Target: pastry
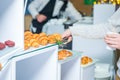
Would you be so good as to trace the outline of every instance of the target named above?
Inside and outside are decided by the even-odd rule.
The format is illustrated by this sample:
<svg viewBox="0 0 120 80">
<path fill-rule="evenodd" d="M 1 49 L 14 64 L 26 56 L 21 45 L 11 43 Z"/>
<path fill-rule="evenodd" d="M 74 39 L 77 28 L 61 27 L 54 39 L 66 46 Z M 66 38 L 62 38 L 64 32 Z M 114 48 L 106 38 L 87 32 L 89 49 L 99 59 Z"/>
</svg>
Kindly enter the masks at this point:
<svg viewBox="0 0 120 80">
<path fill-rule="evenodd" d="M 42 32 L 40 33 L 39 34 L 40 37 L 47 36 L 46 33 Z"/>
<path fill-rule="evenodd" d="M 28 35 L 24 36 L 25 41 L 26 40 L 29 40 L 33 38 L 33 36 L 31 35 Z"/>
<path fill-rule="evenodd" d="M 72 56 L 72 53 L 69 51 L 64 49 L 59 51 L 58 52 L 58 60 L 62 60 L 67 58 L 68 57 Z"/>
<path fill-rule="evenodd" d="M 3 50 L 6 46 L 4 43 L 0 42 L 0 50 Z"/>
<path fill-rule="evenodd" d="M 66 56 L 68 57 L 72 56 L 72 53 L 70 51 L 66 51 Z"/>
<path fill-rule="evenodd" d="M 66 59 L 66 55 L 63 51 L 59 51 L 58 54 L 58 60 L 62 60 Z"/>
<path fill-rule="evenodd" d="M 9 47 L 14 47 L 15 46 L 15 42 L 10 40 L 6 40 L 8 41 L 5 41 L 5 44 Z"/>
<path fill-rule="evenodd" d="M 84 65 L 85 65 L 92 62 L 93 61 L 92 58 L 88 57 L 89 56 L 85 56 L 81 58 L 81 64 Z"/>
<path fill-rule="evenodd" d="M 28 40 L 24 40 L 24 50 L 25 50 L 29 49 L 31 45 L 29 41 Z"/>
<path fill-rule="evenodd" d="M 38 41 L 35 39 L 30 39 L 29 41 L 31 45 L 32 43 Z"/>
<path fill-rule="evenodd" d="M 48 43 L 52 44 L 56 43 L 55 36 L 51 35 L 48 35 Z"/>
<path fill-rule="evenodd" d="M 39 47 L 39 43 L 36 41 L 35 41 L 31 43 L 31 46 L 37 48 Z"/>
<path fill-rule="evenodd" d="M 39 40 L 40 37 L 39 34 L 33 34 L 32 37 L 37 40 Z"/>
<path fill-rule="evenodd" d="M 57 33 L 56 33 L 52 35 L 56 37 L 54 38 L 58 41 L 61 41 L 62 39 L 61 35 Z"/>
<path fill-rule="evenodd" d="M 42 45 L 47 45 L 48 43 L 48 37 L 44 36 L 45 37 L 41 37 L 39 40 L 39 44 Z"/>
<path fill-rule="evenodd" d="M 25 31 L 24 34 L 24 36 L 31 35 L 32 35 L 32 32 L 28 31 Z"/>
</svg>

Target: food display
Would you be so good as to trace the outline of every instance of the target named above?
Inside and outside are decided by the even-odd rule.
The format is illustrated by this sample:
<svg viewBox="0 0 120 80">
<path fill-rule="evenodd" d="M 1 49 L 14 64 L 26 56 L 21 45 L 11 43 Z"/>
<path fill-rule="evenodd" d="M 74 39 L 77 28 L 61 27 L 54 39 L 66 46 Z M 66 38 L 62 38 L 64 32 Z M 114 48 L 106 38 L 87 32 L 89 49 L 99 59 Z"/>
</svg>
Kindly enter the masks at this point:
<svg viewBox="0 0 120 80">
<path fill-rule="evenodd" d="M 38 34 L 33 34 L 32 32 L 28 31 L 27 30 L 24 34 L 24 48 L 25 50 L 31 48 L 29 47 L 33 47 L 36 48 L 40 46 L 44 46 L 48 44 L 53 44 L 57 42 L 57 41 L 61 41 L 62 39 L 61 35 L 57 33 L 56 33 L 49 35 L 45 34 L 47 33 L 42 32 Z"/>
<path fill-rule="evenodd" d="M 85 65 L 91 63 L 92 63 L 93 60 L 91 60 L 93 59 L 87 56 L 83 56 L 81 59 L 81 65 Z"/>
<path fill-rule="evenodd" d="M 72 52 L 71 52 L 67 50 L 63 49 L 63 50 L 58 51 L 58 60 L 63 60 L 67 58 L 68 57 L 72 56 Z"/>
</svg>

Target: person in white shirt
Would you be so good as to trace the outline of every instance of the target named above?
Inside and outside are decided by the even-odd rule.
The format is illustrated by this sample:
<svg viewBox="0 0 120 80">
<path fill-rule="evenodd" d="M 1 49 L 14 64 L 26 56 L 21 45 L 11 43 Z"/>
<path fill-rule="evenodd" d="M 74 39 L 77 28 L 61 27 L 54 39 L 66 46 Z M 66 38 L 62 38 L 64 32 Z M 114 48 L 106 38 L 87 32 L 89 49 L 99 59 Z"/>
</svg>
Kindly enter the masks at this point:
<svg viewBox="0 0 120 80">
<path fill-rule="evenodd" d="M 119 35 L 120 29 L 120 7 L 108 20 L 106 23 L 97 24 L 93 25 L 85 26 L 87 25 L 79 26 L 80 27 L 77 26 L 71 27 L 62 34 L 63 39 L 65 37 L 69 37 L 68 40 L 69 43 L 72 39 L 72 36 L 69 35 L 73 35 L 73 36 L 75 35 L 87 38 L 94 38 L 94 39 L 98 38 L 96 39 L 100 38 L 104 38 L 106 43 L 111 47 L 118 49 L 120 49 L 120 33 Z M 119 78 L 119 80 L 120 80 L 120 58 L 117 64 L 118 67 L 117 74 Z M 107 35 L 106 36 L 107 32 L 115 32 L 119 34 L 111 34 Z"/>
<path fill-rule="evenodd" d="M 31 31 L 34 33 L 40 33 L 42 31 L 42 27 L 51 19 L 56 18 L 58 17 L 61 11 L 64 11 L 70 19 L 74 20 L 78 20 L 82 19 L 82 15 L 78 12 L 69 0 L 33 0 L 28 7 L 28 9 L 31 15 L 32 15 L 33 21 L 32 19 Z"/>
</svg>

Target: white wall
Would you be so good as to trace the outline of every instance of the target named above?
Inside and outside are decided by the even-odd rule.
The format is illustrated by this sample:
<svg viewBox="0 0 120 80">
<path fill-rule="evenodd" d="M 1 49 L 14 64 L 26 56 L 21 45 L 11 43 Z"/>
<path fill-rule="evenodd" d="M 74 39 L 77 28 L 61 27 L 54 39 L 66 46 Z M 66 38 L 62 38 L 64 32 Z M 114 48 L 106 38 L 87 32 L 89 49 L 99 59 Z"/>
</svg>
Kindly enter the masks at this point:
<svg viewBox="0 0 120 80">
<path fill-rule="evenodd" d="M 24 8 L 24 0 L 14 0 L 10 1 L 12 0 L 9 0 L 5 1 L 7 0 L 2 0 L 0 3 L 1 7 L 0 8 L 0 42 L 5 42 L 3 41 L 10 39 L 8 40 L 12 40 L 15 41 L 17 46 L 19 46 L 23 47 L 23 43 L 24 35 L 23 37 L 24 27 L 24 12 L 23 14 Z"/>
</svg>

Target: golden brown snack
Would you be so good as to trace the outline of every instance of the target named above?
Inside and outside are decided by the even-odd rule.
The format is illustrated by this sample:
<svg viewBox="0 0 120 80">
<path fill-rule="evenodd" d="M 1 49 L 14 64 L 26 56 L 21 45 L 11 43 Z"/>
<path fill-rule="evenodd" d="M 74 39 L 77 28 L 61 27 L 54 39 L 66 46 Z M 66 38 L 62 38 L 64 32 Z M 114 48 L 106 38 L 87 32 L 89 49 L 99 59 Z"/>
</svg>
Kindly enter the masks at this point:
<svg viewBox="0 0 120 80">
<path fill-rule="evenodd" d="M 69 51 L 64 49 L 59 51 L 58 52 L 58 60 L 62 60 L 67 58 L 68 57 L 72 56 L 72 53 Z"/>
<path fill-rule="evenodd" d="M 31 35 L 32 35 L 32 32 L 28 31 L 25 31 L 24 34 L 24 36 Z"/>
<path fill-rule="evenodd" d="M 91 57 L 90 59 L 89 57 L 88 62 L 92 62 L 93 61 Z"/>
<path fill-rule="evenodd" d="M 58 51 L 58 60 L 62 60 L 66 59 L 67 56 L 66 55 L 63 51 Z"/>
<path fill-rule="evenodd" d="M 37 40 L 32 38 L 32 39 L 29 40 L 29 43 L 32 44 L 32 43 L 37 41 Z"/>
<path fill-rule="evenodd" d="M 46 36 L 39 38 L 39 44 L 42 45 L 47 45 L 48 43 L 48 37 Z"/>
<path fill-rule="evenodd" d="M 28 40 L 24 40 L 24 50 L 25 50 L 29 49 L 31 45 L 29 41 Z"/>
<path fill-rule="evenodd" d="M 51 35 L 48 35 L 48 43 L 52 44 L 56 43 L 56 41 L 55 36 Z"/>
<path fill-rule="evenodd" d="M 42 32 L 40 33 L 39 34 L 40 37 L 47 36 L 46 33 Z"/>
<path fill-rule="evenodd" d="M 89 56 L 85 56 L 81 58 L 81 64 L 84 65 L 85 65 L 92 62 L 93 61 L 92 58 L 88 57 Z"/>
<path fill-rule="evenodd" d="M 31 35 L 28 35 L 24 36 L 25 41 L 26 40 L 29 40 L 33 38 L 33 36 Z"/>
<path fill-rule="evenodd" d="M 56 33 L 52 35 L 56 37 L 54 38 L 58 41 L 62 41 L 62 36 L 60 34 Z"/>
<path fill-rule="evenodd" d="M 39 43 L 36 41 L 35 41 L 31 43 L 31 46 L 37 48 L 39 47 Z"/>
<path fill-rule="evenodd" d="M 39 34 L 33 34 L 33 38 L 37 40 L 39 40 L 40 36 Z"/>
</svg>

